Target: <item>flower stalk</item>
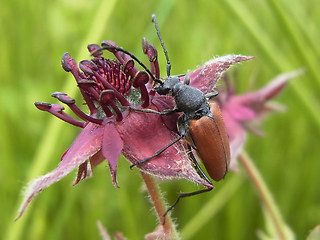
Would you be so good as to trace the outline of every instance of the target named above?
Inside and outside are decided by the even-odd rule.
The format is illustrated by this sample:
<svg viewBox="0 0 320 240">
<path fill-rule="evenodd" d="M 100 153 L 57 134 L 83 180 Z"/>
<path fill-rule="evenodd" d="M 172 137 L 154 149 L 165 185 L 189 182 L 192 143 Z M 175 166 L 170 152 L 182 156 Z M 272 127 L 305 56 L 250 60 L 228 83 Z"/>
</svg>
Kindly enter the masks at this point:
<svg viewBox="0 0 320 240">
<path fill-rule="evenodd" d="M 175 226 L 169 214 L 168 213 L 165 217 L 163 216 L 166 211 L 166 205 L 161 193 L 158 185 L 155 180 L 151 175 L 141 172 L 142 177 L 145 183 L 152 202 L 154 206 L 159 222 L 164 224 L 162 225 L 164 236 L 165 234 L 165 239 L 179 239 L 178 234 Z"/>
</svg>

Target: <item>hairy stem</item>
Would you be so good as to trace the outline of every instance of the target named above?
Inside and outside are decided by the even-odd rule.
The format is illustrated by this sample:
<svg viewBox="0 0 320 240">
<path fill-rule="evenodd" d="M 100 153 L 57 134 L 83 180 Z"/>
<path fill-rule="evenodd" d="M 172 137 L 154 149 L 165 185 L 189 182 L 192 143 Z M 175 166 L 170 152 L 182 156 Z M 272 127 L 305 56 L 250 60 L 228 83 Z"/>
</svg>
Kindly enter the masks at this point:
<svg viewBox="0 0 320 240">
<path fill-rule="evenodd" d="M 148 174 L 141 172 L 141 174 L 148 190 L 151 200 L 153 204 L 160 223 L 160 224 L 164 223 L 162 226 L 167 239 L 179 239 L 177 231 L 175 226 L 172 221 L 170 217 L 170 214 L 167 214 L 165 218 L 166 218 L 164 222 L 164 219 L 163 214 L 165 213 L 166 209 L 166 205 L 160 192 L 159 186 L 158 185 L 155 181 L 153 177 Z"/>
</svg>

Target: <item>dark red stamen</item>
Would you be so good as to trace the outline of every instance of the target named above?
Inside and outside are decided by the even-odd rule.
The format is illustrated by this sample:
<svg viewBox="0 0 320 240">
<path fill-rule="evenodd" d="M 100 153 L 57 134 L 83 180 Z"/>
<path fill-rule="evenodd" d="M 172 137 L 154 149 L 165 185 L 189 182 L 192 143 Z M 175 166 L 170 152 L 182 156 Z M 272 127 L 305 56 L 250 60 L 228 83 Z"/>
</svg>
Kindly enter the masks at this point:
<svg viewBox="0 0 320 240">
<path fill-rule="evenodd" d="M 51 107 L 52 104 L 44 102 L 36 102 L 34 103 L 37 108 L 42 111 L 48 111 Z"/>
<path fill-rule="evenodd" d="M 78 86 L 86 92 L 91 98 L 92 99 L 97 102 L 99 101 L 99 94 L 96 89 L 97 83 L 94 81 L 92 80 L 82 79 L 78 81 Z"/>
<path fill-rule="evenodd" d="M 147 55 L 151 66 L 151 72 L 158 80 L 160 77 L 160 73 L 158 61 L 158 54 L 156 48 L 151 44 L 144 38 L 143 37 L 142 43 L 143 53 Z"/>
<path fill-rule="evenodd" d="M 133 69 L 134 65 L 134 61 L 131 59 L 127 60 L 123 65 L 123 70 L 125 74 L 129 74 L 132 69 Z"/>
<path fill-rule="evenodd" d="M 80 118 L 83 120 L 91 122 L 98 124 L 102 124 L 103 120 L 104 119 L 100 119 L 94 118 L 86 114 L 77 107 L 75 103 L 75 100 L 68 96 L 67 94 L 59 92 L 56 92 L 52 94 L 51 95 L 56 98 L 60 101 L 68 105 L 71 110 Z"/>
<path fill-rule="evenodd" d="M 134 67 L 134 61 L 131 59 L 130 59 L 125 62 L 126 63 L 122 66 L 122 70 L 126 77 L 123 79 L 123 83 L 122 83 L 120 88 L 120 92 L 123 92 L 123 94 L 129 92 L 131 88 L 131 80 L 134 75 L 132 75 L 133 73 L 132 71 Z"/>
<path fill-rule="evenodd" d="M 149 106 L 149 97 L 147 89 L 145 85 L 149 80 L 149 75 L 145 72 L 143 71 L 139 71 L 136 75 L 133 80 L 133 87 L 138 88 L 140 89 L 141 95 L 142 107 L 146 107 Z"/>
<path fill-rule="evenodd" d="M 151 44 L 144 38 L 142 40 L 142 46 L 144 54 L 146 54 L 148 57 L 150 64 L 151 68 L 151 72 L 158 80 L 160 77 L 160 73 L 158 61 L 158 54 L 156 48 Z M 153 89 L 152 88 L 152 85 L 154 85 L 154 82 L 152 78 L 150 77 L 148 84 L 149 88 Z M 149 94 L 150 96 L 154 96 L 156 92 L 152 90 L 150 90 Z"/>
<path fill-rule="evenodd" d="M 121 55 L 122 54 L 113 48 L 108 48 L 108 51 L 114 54 L 115 56 L 121 64 L 124 64 L 125 60 Z M 118 47 L 116 43 L 112 41 L 108 40 L 106 40 L 101 43 L 101 47 L 110 46 Z"/>
<path fill-rule="evenodd" d="M 63 106 L 56 104 L 50 104 L 42 102 L 35 102 L 35 106 L 39 109 L 43 111 L 46 111 L 61 119 L 62 120 L 71 124 L 79 127 L 84 128 L 86 124 L 85 122 L 81 122 L 73 118 L 67 114 L 63 112 L 64 108 Z"/>
<path fill-rule="evenodd" d="M 98 51 L 100 48 L 100 46 L 96 44 L 89 44 L 87 47 L 88 49 L 91 54 L 94 53 L 93 56 L 96 57 L 100 57 L 103 53 L 103 51 L 102 50 Z"/>
<path fill-rule="evenodd" d="M 117 49 L 111 48 L 105 48 L 110 52 L 112 52 L 121 64 L 123 64 L 130 59 L 131 59 L 131 57 L 127 55 L 120 51 L 115 50 Z M 117 44 L 112 41 L 108 40 L 109 41 L 104 41 L 101 43 L 101 47 L 107 47 L 109 46 L 118 47 Z M 134 76 L 139 70 L 138 68 L 134 66 L 131 72 L 131 76 Z"/>
<path fill-rule="evenodd" d="M 113 90 L 116 98 L 118 99 L 122 106 L 129 106 L 131 105 L 124 96 L 119 93 L 113 86 L 102 77 L 99 73 L 95 72 L 94 71 L 94 76 L 101 82 L 106 89 L 108 89 Z M 117 76 L 114 78 L 119 79 L 119 77 Z"/>
<path fill-rule="evenodd" d="M 72 69 L 78 69 L 78 68 L 77 64 L 73 58 L 72 59 L 70 55 L 67 51 L 65 54 L 64 52 L 61 62 L 62 66 L 65 71 L 68 72 L 72 71 Z"/>
<path fill-rule="evenodd" d="M 90 110 L 90 114 L 86 114 L 75 104 L 75 100 L 64 93 L 58 92 L 53 93 L 52 96 L 64 103 L 80 118 L 86 122 L 81 122 L 73 118 L 64 112 L 64 108 L 60 105 L 37 102 L 34 104 L 41 110 L 49 112 L 55 116 L 69 123 L 84 128 L 88 122 L 103 125 L 105 118 L 115 116 L 116 121 L 123 121 L 123 115 L 120 110 L 122 106 L 125 107 L 131 106 L 130 102 L 125 98 L 130 95 L 131 86 L 140 90 L 141 107 L 145 108 L 149 106 L 150 102 L 149 95 L 155 94 L 152 90 L 148 93 L 146 84 L 148 84 L 148 89 L 151 89 L 154 81 L 159 82 L 159 67 L 157 59 L 157 52 L 155 48 L 144 39 L 143 44 L 144 53 L 148 56 L 151 67 L 151 71 L 138 59 L 131 53 L 118 47 L 113 41 L 104 41 L 101 48 L 99 45 L 93 44 L 88 45 L 88 49 L 93 57 L 92 61 L 87 60 L 81 61 L 78 66 L 76 62 L 68 52 L 64 54 L 61 61 L 63 69 L 68 72 L 71 72 L 75 79 L 86 103 Z M 103 49 L 109 50 L 118 60 L 110 60 L 102 57 Z M 105 116 L 98 119 L 98 110 L 104 110 Z M 135 60 L 144 70 L 145 71 L 139 71 L 135 64 Z M 83 176 L 80 174 L 77 180 L 80 181 Z"/>
<path fill-rule="evenodd" d="M 129 60 L 130 63 L 126 62 L 125 63 L 124 65 L 120 65 L 116 62 L 112 61 L 107 61 L 104 66 L 104 75 L 106 76 L 101 75 L 106 79 L 106 81 L 112 84 L 121 94 L 126 95 L 130 92 L 131 86 L 130 80 L 132 75 L 128 72 L 133 68 L 130 68 L 133 63 L 134 62 Z M 129 63 L 128 67 L 125 66 Z"/>
<path fill-rule="evenodd" d="M 121 121 L 123 118 L 122 114 L 118 107 L 116 106 L 114 100 L 115 102 L 115 92 L 112 90 L 105 90 L 100 93 L 100 99 L 101 105 L 103 109 L 108 105 L 114 110 L 117 116 L 116 115 L 116 120 L 119 121 Z"/>
<path fill-rule="evenodd" d="M 103 85 L 105 89 L 110 89 L 114 91 L 116 97 L 123 106 L 130 106 L 130 104 L 123 95 L 122 95 L 116 90 L 119 89 L 119 85 L 122 84 L 124 78 L 126 78 L 122 73 L 120 70 L 120 65 L 116 65 L 116 64 L 110 61 L 109 62 L 105 67 L 109 67 L 106 72 L 106 76 L 108 80 L 107 80 L 97 71 L 98 67 L 94 62 L 86 60 L 82 60 L 79 64 L 80 69 L 84 72 L 89 75 L 92 75 L 97 78 L 95 79 Z M 112 84 L 108 83 L 111 82 Z"/>
<path fill-rule="evenodd" d="M 100 99 L 99 94 L 95 88 L 93 86 L 97 85 L 96 84 L 96 82 L 92 80 L 88 80 L 84 79 L 79 81 L 78 82 L 78 86 L 82 89 L 97 102 L 100 102 Z M 104 111 L 106 115 L 106 117 L 111 117 L 113 114 L 108 108 L 107 106 L 103 106 L 100 104 Z"/>
<path fill-rule="evenodd" d="M 77 65 L 74 59 L 72 58 L 71 57 L 69 53 L 65 53 L 62 58 L 62 66 L 65 71 L 70 72 L 72 73 L 77 82 L 82 79 L 83 79 L 84 76 L 81 76 L 81 73 L 80 73 Z M 91 97 L 87 95 L 86 92 L 81 89 L 80 90 L 88 106 L 90 111 L 90 115 L 94 114 L 98 111 L 97 110 L 93 102 L 90 98 Z"/>
<path fill-rule="evenodd" d="M 94 72 L 98 70 L 98 66 L 93 62 L 88 60 L 82 60 L 79 64 L 80 69 L 85 73 L 89 75 L 94 75 Z"/>
</svg>

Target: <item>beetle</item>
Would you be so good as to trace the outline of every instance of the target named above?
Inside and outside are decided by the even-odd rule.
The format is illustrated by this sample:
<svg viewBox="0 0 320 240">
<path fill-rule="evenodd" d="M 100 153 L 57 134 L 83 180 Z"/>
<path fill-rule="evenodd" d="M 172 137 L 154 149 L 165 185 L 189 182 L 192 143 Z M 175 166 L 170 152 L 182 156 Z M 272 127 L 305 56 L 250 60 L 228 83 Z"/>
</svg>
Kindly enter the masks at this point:
<svg viewBox="0 0 320 240">
<path fill-rule="evenodd" d="M 187 74 L 183 83 L 180 80 L 178 76 L 169 76 L 165 81 L 154 88 L 157 93 L 161 95 L 169 95 L 173 97 L 175 101 L 175 108 L 171 110 L 166 110 L 163 112 L 159 112 L 151 110 L 137 109 L 130 108 L 131 110 L 164 115 L 168 115 L 177 112 L 184 112 L 178 119 L 177 125 L 179 134 L 179 137 L 150 157 L 133 164 L 131 167 L 141 164 L 159 155 L 169 147 L 181 139 L 185 137 L 190 154 L 192 154 L 191 148 L 195 149 L 198 155 L 201 159 L 208 173 L 213 180 L 218 181 L 224 178 L 224 177 L 227 172 L 230 161 L 230 150 L 228 137 L 220 109 L 217 103 L 207 100 L 217 95 L 219 93 L 215 92 L 206 95 L 196 88 L 189 86 L 189 77 Z M 204 178 L 207 179 L 202 172 L 200 175 Z"/>
<path fill-rule="evenodd" d="M 147 109 L 136 109 L 128 107 L 131 111 L 137 111 L 162 115 L 169 115 L 178 112 L 184 113 L 178 119 L 177 124 L 179 136 L 173 141 L 151 156 L 135 163 L 131 167 L 144 163 L 159 155 L 171 146 L 183 138 L 187 141 L 188 155 L 195 169 L 201 177 L 211 185 L 211 181 L 201 169 L 191 150 L 194 149 L 202 161 L 208 173 L 213 180 L 218 181 L 224 178 L 228 170 L 230 159 L 230 149 L 228 137 L 226 129 L 219 106 L 210 99 L 218 95 L 218 92 L 214 92 L 205 94 L 198 89 L 189 85 L 190 81 L 190 77 L 186 74 L 183 82 L 179 81 L 181 76 L 170 76 L 171 65 L 168 54 L 161 37 L 155 15 L 152 15 L 152 20 L 154 24 L 167 61 L 167 78 L 163 81 L 155 77 L 145 65 L 131 53 L 121 48 L 110 45 L 103 46 L 100 50 L 108 49 L 109 50 L 120 51 L 128 55 L 140 64 L 149 74 L 156 84 L 153 89 L 160 95 L 169 95 L 173 97 L 175 102 L 175 108 L 161 112 Z M 175 203 L 165 211 L 164 217 L 178 203 L 181 198 L 198 194 L 212 190 L 213 186 L 206 189 L 188 193 L 180 193 Z"/>
</svg>

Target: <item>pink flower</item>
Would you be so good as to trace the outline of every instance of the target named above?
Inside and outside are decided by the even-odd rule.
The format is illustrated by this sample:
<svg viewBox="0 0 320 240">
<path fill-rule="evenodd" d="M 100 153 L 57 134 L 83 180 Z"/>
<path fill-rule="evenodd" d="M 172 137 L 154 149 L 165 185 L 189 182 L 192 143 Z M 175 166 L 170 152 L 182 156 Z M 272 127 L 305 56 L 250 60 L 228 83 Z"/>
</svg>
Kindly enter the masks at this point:
<svg viewBox="0 0 320 240">
<path fill-rule="evenodd" d="M 73 74 L 85 102 L 89 110 L 89 114 L 82 112 L 77 106 L 74 99 L 64 93 L 56 92 L 51 95 L 68 106 L 82 121 L 77 120 L 63 112 L 64 108 L 60 105 L 38 102 L 34 103 L 40 110 L 47 111 L 66 122 L 82 128 L 78 136 L 62 157 L 59 165 L 55 170 L 32 181 L 25 192 L 25 198 L 20 208 L 18 218 L 22 215 L 28 204 L 37 193 L 65 176 L 74 169 L 78 167 L 78 174 L 74 184 L 92 175 L 92 170 L 107 158 L 113 183 L 117 187 L 116 177 L 118 157 L 122 153 L 132 164 L 151 156 L 160 149 L 178 137 L 176 125 L 178 114 L 163 116 L 127 110 L 122 107 L 147 108 L 161 111 L 174 108 L 174 100 L 168 96 L 161 96 L 152 90 L 153 81 L 146 71 L 139 70 L 130 56 L 114 49 L 110 48 L 117 60 L 109 60 L 102 57 L 102 52 L 97 44 L 88 45 L 89 52 L 93 55 L 93 59 L 81 61 L 78 65 L 67 52 L 62 56 L 62 66 L 64 70 Z M 180 141 L 153 159 L 137 166 L 142 171 L 163 178 L 184 178 L 190 181 L 212 188 L 213 186 L 200 176 L 189 161 L 183 141 Z M 239 55 L 229 55 L 224 57 L 217 58 L 209 61 L 196 70 L 190 73 L 191 84 L 206 93 L 211 91 L 222 74 L 226 70 L 232 65 L 253 58 Z M 156 49 L 144 39 L 143 44 L 144 53 L 148 56 L 151 67 L 151 72 L 156 78 L 160 78 L 159 68 Z M 103 41 L 102 46 L 117 46 L 113 41 Z"/>
<path fill-rule="evenodd" d="M 261 122 L 263 118 L 267 113 L 278 110 L 281 110 L 280 106 L 275 104 L 271 105 L 269 101 L 278 95 L 283 89 L 288 81 L 300 74 L 301 74 L 302 70 L 297 70 L 292 72 L 280 75 L 275 78 L 262 88 L 254 92 L 251 92 L 240 95 L 235 95 L 235 88 L 231 84 L 229 78 L 223 77 L 225 88 L 219 89 L 219 95 L 215 100 L 219 103 L 226 126 L 229 137 L 231 156 L 230 168 L 237 171 L 237 165 L 236 158 L 242 150 L 246 137 L 246 131 L 249 131 L 257 135 L 264 135 L 257 127 Z"/>
</svg>

